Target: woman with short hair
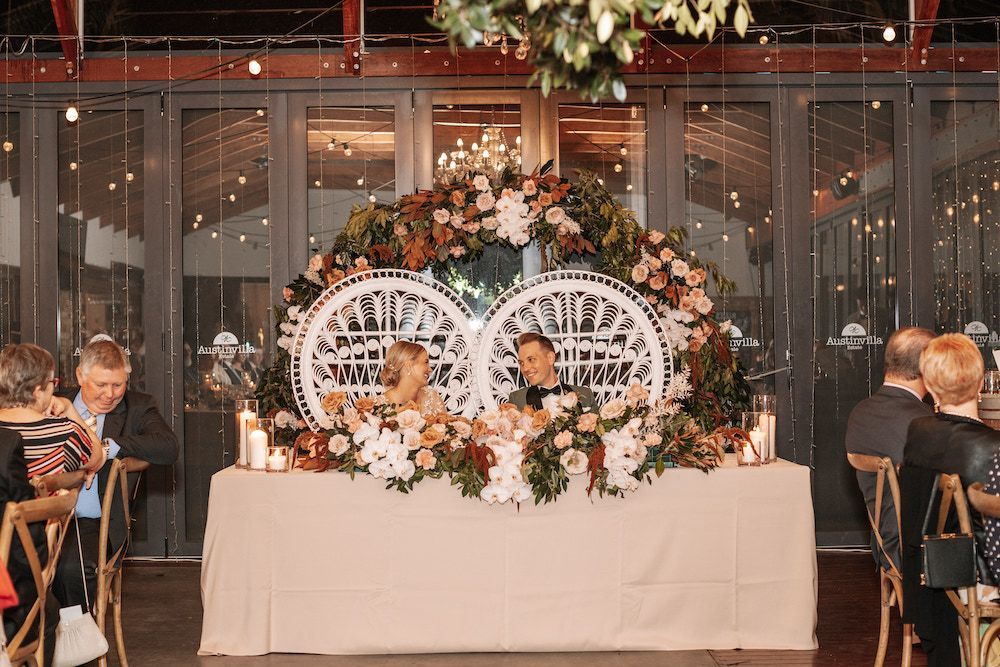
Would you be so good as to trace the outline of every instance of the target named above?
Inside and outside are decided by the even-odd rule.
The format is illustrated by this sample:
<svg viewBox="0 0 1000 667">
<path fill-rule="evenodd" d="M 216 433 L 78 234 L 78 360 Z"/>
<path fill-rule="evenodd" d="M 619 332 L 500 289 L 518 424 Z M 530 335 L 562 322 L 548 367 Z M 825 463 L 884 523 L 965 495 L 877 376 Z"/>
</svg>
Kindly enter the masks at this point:
<svg viewBox="0 0 1000 667">
<path fill-rule="evenodd" d="M 105 455 L 97 437 L 80 416 L 69 400 L 54 395 L 57 382 L 54 376 L 55 363 L 52 357 L 46 350 L 29 343 L 7 345 L 0 352 L 0 426 L 21 433 L 29 478 L 81 469 L 88 471 L 88 482 L 104 463 Z"/>
<path fill-rule="evenodd" d="M 958 474 L 965 488 L 974 483 L 987 481 L 995 454 L 1000 447 L 1000 434 L 979 420 L 978 399 L 984 375 L 984 364 L 980 350 L 970 338 L 962 334 L 945 334 L 932 340 L 920 356 L 920 369 L 923 380 L 934 401 L 936 415 L 915 419 L 910 423 L 900 475 L 904 590 L 904 622 L 913 622 L 927 654 L 929 665 L 957 665 L 961 663 L 956 612 L 944 590 L 927 588 L 921 585 L 921 549 L 924 519 L 929 508 L 936 529 L 938 501 L 934 491 L 939 474 Z M 953 515 L 948 532 L 959 532 Z"/>
</svg>

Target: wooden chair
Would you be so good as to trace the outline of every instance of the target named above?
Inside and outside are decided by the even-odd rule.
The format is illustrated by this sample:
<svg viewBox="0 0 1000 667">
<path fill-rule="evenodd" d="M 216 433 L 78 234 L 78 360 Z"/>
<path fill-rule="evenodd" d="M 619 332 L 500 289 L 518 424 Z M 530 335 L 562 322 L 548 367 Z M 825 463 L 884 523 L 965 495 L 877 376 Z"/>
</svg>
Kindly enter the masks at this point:
<svg viewBox="0 0 1000 667">
<path fill-rule="evenodd" d="M 77 502 L 78 491 L 64 491 L 53 496 L 17 503 L 11 502 L 7 503 L 0 528 L 0 556 L 5 566 L 9 562 L 12 543 L 16 534 L 30 567 L 37 597 L 28 612 L 22 624 L 8 640 L 7 652 L 12 664 L 43 665 L 45 621 L 45 601 L 53 580 L 67 526 Z M 46 530 L 48 556 L 44 564 L 37 551 L 28 524 L 47 521 Z M 33 627 L 38 629 L 34 640 L 26 641 L 27 636 Z"/>
<path fill-rule="evenodd" d="M 121 599 L 123 562 L 130 542 L 131 528 L 131 518 L 127 477 L 129 473 L 138 473 L 150 467 L 148 462 L 130 457 L 112 462 L 108 476 L 102 501 L 102 510 L 99 534 L 99 553 L 97 567 L 97 591 L 94 602 L 94 615 L 99 628 L 104 633 L 107 609 L 110 603 L 113 612 L 116 648 L 120 665 L 124 667 L 128 666 L 123 633 Z M 126 528 L 126 539 L 112 554 L 108 553 L 108 545 L 110 522 L 114 509 L 114 501 L 116 494 L 121 494 L 121 507 Z M 107 654 L 99 659 L 99 667 L 107 667 Z"/>
<path fill-rule="evenodd" d="M 985 517 L 994 518 L 1000 518 L 1000 496 L 990 494 L 983 491 L 983 484 L 977 482 L 970 486 L 967 493 L 969 503 Z M 981 658 L 981 664 L 986 664 L 990 645 L 997 637 L 1000 632 L 1000 605 L 979 603 L 980 617 L 993 618 L 981 640 L 980 654 Z"/>
<path fill-rule="evenodd" d="M 967 667 L 979 667 L 986 664 L 986 652 L 990 641 L 996 636 L 997 630 L 992 628 L 1000 618 L 1000 605 L 979 602 L 976 585 L 965 589 L 967 602 L 963 602 L 957 590 L 948 590 L 947 595 L 958 613 L 959 629 Z M 974 535 L 972 522 L 966 495 L 958 475 L 949 475 L 941 474 L 938 483 L 941 499 L 937 527 L 937 534 L 943 534 L 952 505 L 957 516 L 960 534 Z M 980 638 L 980 624 L 984 621 L 990 621 L 992 631 Z"/>
<path fill-rule="evenodd" d="M 881 608 L 879 640 L 874 666 L 881 667 L 884 663 L 889 639 L 891 607 L 896 606 L 902 619 L 903 611 L 903 599 L 902 576 L 896 560 L 896 554 L 890 554 L 885 548 L 880 531 L 883 509 L 884 490 L 887 483 L 893 502 L 897 534 L 901 534 L 900 491 L 895 468 L 890 458 L 852 453 L 847 453 L 849 464 L 856 470 L 876 474 L 876 482 L 874 511 L 868 510 L 869 522 L 877 543 L 887 565 L 881 564 L 879 569 Z M 903 623 L 902 667 L 908 667 L 911 661 L 913 624 Z"/>
<path fill-rule="evenodd" d="M 77 470 L 72 472 L 60 473 L 33 478 L 31 482 L 36 491 L 37 497 L 42 498 L 48 497 L 60 490 L 67 490 L 80 489 L 85 479 L 86 472 L 82 470 Z"/>
</svg>

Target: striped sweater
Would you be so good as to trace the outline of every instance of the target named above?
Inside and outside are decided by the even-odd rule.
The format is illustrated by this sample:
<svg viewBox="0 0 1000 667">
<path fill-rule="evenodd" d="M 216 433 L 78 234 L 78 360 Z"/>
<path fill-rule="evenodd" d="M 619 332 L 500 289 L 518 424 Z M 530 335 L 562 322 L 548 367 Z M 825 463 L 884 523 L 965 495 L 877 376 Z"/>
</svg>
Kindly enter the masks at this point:
<svg viewBox="0 0 1000 667">
<path fill-rule="evenodd" d="M 29 479 L 41 475 L 74 471 L 86 464 L 91 454 L 91 443 L 82 427 L 66 417 L 50 417 L 35 422 L 19 423 L 0 421 L 0 426 L 18 432 L 22 435 L 25 458 L 27 463 Z"/>
</svg>

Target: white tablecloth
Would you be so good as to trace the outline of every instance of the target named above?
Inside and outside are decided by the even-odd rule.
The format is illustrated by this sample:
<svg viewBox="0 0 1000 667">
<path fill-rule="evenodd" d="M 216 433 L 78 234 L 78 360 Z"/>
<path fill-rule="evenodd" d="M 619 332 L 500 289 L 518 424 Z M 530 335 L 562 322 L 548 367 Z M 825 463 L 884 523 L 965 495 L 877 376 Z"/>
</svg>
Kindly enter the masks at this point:
<svg viewBox="0 0 1000 667">
<path fill-rule="evenodd" d="M 353 480 L 340 472 L 269 474 L 225 469 L 212 478 L 201 585 L 204 613 L 200 654 L 255 655 L 278 652 L 330 654 L 538 651 L 717 649 L 728 648 L 815 649 L 816 571 L 814 527 L 808 468 L 780 461 L 764 468 L 738 468 L 730 464 L 708 474 L 688 469 L 671 469 L 626 498 L 588 498 L 581 475 L 554 505 L 491 506 L 462 497 L 446 480 L 424 480 L 408 495 L 384 489 L 384 482 L 365 476 Z"/>
</svg>

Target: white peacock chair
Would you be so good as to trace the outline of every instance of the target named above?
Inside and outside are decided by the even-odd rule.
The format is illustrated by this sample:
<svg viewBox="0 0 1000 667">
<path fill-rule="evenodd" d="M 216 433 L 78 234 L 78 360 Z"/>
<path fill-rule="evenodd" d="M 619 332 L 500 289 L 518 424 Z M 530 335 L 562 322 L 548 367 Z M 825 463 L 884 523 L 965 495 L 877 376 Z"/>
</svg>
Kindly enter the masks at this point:
<svg viewBox="0 0 1000 667">
<path fill-rule="evenodd" d="M 624 283 L 604 274 L 575 269 L 543 273 L 516 285 L 498 297 L 485 316 L 480 338 L 476 375 L 479 396 L 485 408 L 490 409 L 506 401 L 510 392 L 527 384 L 519 372 L 516 339 L 524 332 L 542 333 L 553 341 L 557 352 L 557 369 L 562 382 L 591 387 L 598 405 L 622 396 L 634 382 L 649 390 L 651 403 L 662 396 L 673 372 L 672 355 L 658 315 L 641 295 Z"/>
<path fill-rule="evenodd" d="M 378 395 L 383 389 L 379 377 L 386 351 L 397 339 L 421 343 L 428 349 L 431 372 L 429 382 L 441 395 L 449 412 L 472 417 L 480 406 L 475 394 L 473 375 L 476 335 L 470 325 L 475 316 L 458 295 L 445 285 L 428 276 L 404 270 L 381 269 L 352 275 L 325 290 L 308 310 L 290 348 L 292 389 L 301 413 L 311 429 L 318 430 L 325 414 L 320 401 L 330 391 L 345 391 L 352 404 L 358 397 Z"/>
</svg>

